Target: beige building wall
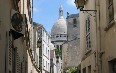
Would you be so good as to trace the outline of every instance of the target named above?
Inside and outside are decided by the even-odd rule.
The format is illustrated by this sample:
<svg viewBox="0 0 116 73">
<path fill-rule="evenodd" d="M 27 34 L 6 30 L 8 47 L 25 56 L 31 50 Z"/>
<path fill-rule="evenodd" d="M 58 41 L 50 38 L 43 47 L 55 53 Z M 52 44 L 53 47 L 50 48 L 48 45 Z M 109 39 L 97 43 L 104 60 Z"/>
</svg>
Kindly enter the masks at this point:
<svg viewBox="0 0 116 73">
<path fill-rule="evenodd" d="M 116 32 L 115 24 L 116 20 L 116 2 L 115 0 L 87 0 L 84 6 L 84 9 L 82 10 L 97 10 L 96 15 L 95 14 L 93 11 L 87 11 L 89 12 L 83 11 L 85 12 L 81 11 L 80 14 L 80 34 L 81 32 L 80 37 L 80 48 L 82 49 L 81 53 L 82 51 L 82 57 L 81 68 L 81 72 L 86 73 L 115 73 L 116 71 L 116 51 L 115 47 L 116 48 L 115 44 L 116 42 L 116 37 L 115 39 L 116 35 L 115 36 Z M 91 16 L 89 17 L 91 17 L 90 22 L 91 23 L 90 27 L 92 28 L 90 28 L 91 32 L 90 30 L 91 36 L 91 50 L 88 52 L 87 53 L 85 49 L 86 47 L 86 41 L 85 43 L 86 39 L 85 32 L 86 31 L 85 26 L 86 28 L 85 24 L 85 20 L 87 16 L 90 12 Z M 110 16 L 112 15 L 114 17 L 113 18 L 110 22 Z M 113 8 L 110 10 L 110 9 L 112 5 L 113 5 Z M 111 4 L 110 6 L 108 1 L 110 1 Z M 109 16 L 110 11 L 111 12 L 111 13 Z M 112 1 L 114 2 L 111 3 L 111 1 Z M 112 10 L 114 9 L 114 11 L 111 11 Z M 97 36 L 97 41 L 96 39 Z M 112 14 L 115 14 L 113 15 Z"/>
<path fill-rule="evenodd" d="M 77 14 L 69 14 L 71 15 L 67 15 L 67 42 L 63 44 L 62 55 L 63 65 L 62 63 L 63 67 L 63 68 L 64 73 L 68 68 L 75 67 L 79 67 L 81 62 L 80 47 L 80 28 L 79 19 L 79 15 Z"/>
<path fill-rule="evenodd" d="M 13 6 L 13 2 L 12 1 L 14 0 L 0 0 L 0 50 L 1 48 L 0 55 L 0 73 L 22 73 L 20 72 L 24 73 L 28 73 L 28 64 L 27 66 L 28 61 L 26 41 L 24 40 L 27 39 L 23 36 L 17 39 L 13 40 L 12 33 L 10 31 L 12 23 L 11 22 L 11 14 L 12 16 L 11 12 L 13 8 L 14 10 Z M 26 14 L 28 20 L 31 17 L 28 17 L 28 13 L 26 8 L 24 9 L 26 10 L 25 12 L 23 8 L 22 10 L 23 7 L 22 0 L 20 0 L 18 4 L 20 13 L 22 14 Z M 25 8 L 26 7 L 27 3 L 27 0 L 26 0 L 25 4 Z M 13 60 L 13 56 L 14 56 L 14 60 Z M 29 21 L 28 24 L 30 23 Z M 15 61 L 13 62 L 11 61 Z"/>
<path fill-rule="evenodd" d="M 97 63 L 96 65 L 97 61 L 97 45 L 96 41 L 97 43 L 96 38 L 96 16 L 94 11 L 80 11 L 79 15 L 80 19 L 80 42 L 81 56 L 82 57 L 81 60 L 81 72 L 84 73 L 85 73 L 84 71 L 87 71 L 85 72 L 88 73 L 97 73 Z M 95 1 L 97 0 L 87 0 L 83 9 L 84 10 L 95 10 L 95 4 L 96 6 L 95 2 L 96 3 Z M 87 29 L 86 31 L 87 25 L 86 27 L 87 21 L 88 17 L 89 18 L 90 26 L 90 33 L 89 31 L 90 35 L 90 47 L 87 48 L 87 35 L 86 33 Z"/>
<path fill-rule="evenodd" d="M 99 0 L 100 4 L 100 15 L 99 13 L 100 17 L 100 21 L 99 19 L 100 23 L 100 41 L 101 39 L 100 43 L 100 47 L 99 52 L 101 53 L 100 58 L 101 62 L 100 60 L 100 65 L 99 69 L 102 70 L 99 72 L 104 73 L 115 73 L 116 71 L 116 43 L 115 45 L 116 41 L 116 0 L 113 0 L 114 13 L 114 17 L 113 15 L 114 19 L 110 22 L 109 21 L 109 10 L 108 5 L 109 7 L 108 0 L 103 0 L 101 1 Z M 112 71 L 114 70 L 115 72 Z"/>
<path fill-rule="evenodd" d="M 9 37 L 5 35 L 9 33 L 8 32 L 10 29 L 9 30 L 10 26 L 10 18 L 9 20 L 10 15 L 11 1 L 4 0 L 0 0 L 0 51 L 1 49 L 0 54 L 0 65 L 1 63 L 0 68 L 0 73 L 5 73 L 5 69 L 6 69 L 5 65 L 6 63 L 5 59 L 7 59 L 5 57 L 7 52 L 8 46 L 7 48 L 8 44 L 8 39 L 5 39 Z M 7 4 L 4 4 L 5 3 Z M 4 10 L 4 8 L 5 8 L 5 9 Z M 6 34 L 6 32 L 7 32 L 7 33 Z"/>
</svg>

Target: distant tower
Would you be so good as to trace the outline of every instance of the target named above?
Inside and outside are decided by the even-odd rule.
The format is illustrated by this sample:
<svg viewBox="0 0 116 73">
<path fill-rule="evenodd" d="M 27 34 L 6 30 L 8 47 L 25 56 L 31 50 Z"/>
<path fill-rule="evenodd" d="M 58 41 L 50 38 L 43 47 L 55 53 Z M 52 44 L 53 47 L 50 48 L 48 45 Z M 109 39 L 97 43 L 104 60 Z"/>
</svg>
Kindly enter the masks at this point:
<svg viewBox="0 0 116 73">
<path fill-rule="evenodd" d="M 53 26 L 51 32 L 51 40 L 53 44 L 54 44 L 57 49 L 62 49 L 62 45 L 66 40 L 67 42 L 67 27 L 66 22 L 63 16 L 63 9 L 62 5 L 60 5 L 59 12 L 59 17 Z"/>
<path fill-rule="evenodd" d="M 67 29 L 66 22 L 63 16 L 63 9 L 62 5 L 60 5 L 59 12 L 59 17 L 53 26 L 51 32 L 51 41 L 54 45 L 56 49 L 58 49 L 62 51 L 62 46 L 65 41 L 67 41 Z M 58 60 L 59 61 L 58 66 L 58 68 L 57 71 L 58 69 L 57 73 L 61 73 L 61 69 L 62 61 L 60 57 Z"/>
<path fill-rule="evenodd" d="M 62 5 L 60 5 L 59 12 L 59 18 L 62 17 L 63 17 L 63 9 Z"/>
</svg>

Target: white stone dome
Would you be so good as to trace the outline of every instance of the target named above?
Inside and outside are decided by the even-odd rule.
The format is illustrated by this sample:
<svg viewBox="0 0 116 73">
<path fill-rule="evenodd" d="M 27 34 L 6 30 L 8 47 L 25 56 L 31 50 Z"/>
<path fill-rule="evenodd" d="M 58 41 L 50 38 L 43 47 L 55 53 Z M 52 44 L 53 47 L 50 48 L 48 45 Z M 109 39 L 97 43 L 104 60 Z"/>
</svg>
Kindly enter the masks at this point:
<svg viewBox="0 0 116 73">
<path fill-rule="evenodd" d="M 58 19 L 53 26 L 51 31 L 51 35 L 60 34 L 67 34 L 67 27 L 66 22 L 63 16 L 63 10 L 62 6 L 60 6 L 59 11 L 59 18 Z"/>
<path fill-rule="evenodd" d="M 51 32 L 52 35 L 59 34 L 67 34 L 67 30 L 66 21 L 65 22 L 64 18 L 61 18 L 57 20 L 53 26 Z"/>
</svg>

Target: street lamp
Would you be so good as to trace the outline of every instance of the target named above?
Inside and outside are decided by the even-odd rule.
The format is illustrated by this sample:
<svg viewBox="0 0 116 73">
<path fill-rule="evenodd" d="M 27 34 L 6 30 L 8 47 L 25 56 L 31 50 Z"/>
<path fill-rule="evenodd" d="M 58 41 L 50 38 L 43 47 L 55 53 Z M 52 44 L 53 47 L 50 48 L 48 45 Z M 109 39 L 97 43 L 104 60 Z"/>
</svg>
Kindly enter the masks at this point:
<svg viewBox="0 0 116 73">
<path fill-rule="evenodd" d="M 77 8 L 82 8 L 80 9 L 84 8 L 85 2 L 85 0 L 75 0 L 75 3 Z"/>
<path fill-rule="evenodd" d="M 83 10 L 85 4 L 87 0 L 75 0 L 75 2 L 74 2 L 76 5 L 77 9 L 80 9 L 80 11 L 92 11 L 97 12 L 97 10 Z"/>
</svg>

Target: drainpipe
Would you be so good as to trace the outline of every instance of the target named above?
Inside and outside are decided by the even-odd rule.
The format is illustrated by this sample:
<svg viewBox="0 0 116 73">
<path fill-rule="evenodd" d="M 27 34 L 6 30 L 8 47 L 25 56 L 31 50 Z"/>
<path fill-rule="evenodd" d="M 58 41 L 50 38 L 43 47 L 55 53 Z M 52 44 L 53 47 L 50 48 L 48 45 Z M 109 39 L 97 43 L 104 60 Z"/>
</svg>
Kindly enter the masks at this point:
<svg viewBox="0 0 116 73">
<path fill-rule="evenodd" d="M 98 0 L 98 4 L 99 12 L 99 20 L 97 21 L 99 21 L 98 25 L 99 23 L 99 53 L 98 51 L 99 55 L 98 53 L 98 58 L 100 66 L 100 70 L 99 68 L 100 72 L 98 73 L 102 73 L 102 57 L 100 55 L 101 49 L 102 51 L 101 46 L 101 30 L 100 26 L 101 28 L 100 23 L 100 0 Z"/>
<path fill-rule="evenodd" d="M 97 11 L 96 18 L 96 30 L 97 36 L 96 34 L 97 40 L 97 67 L 98 73 L 102 73 L 102 60 L 100 55 L 101 47 L 101 35 L 100 22 L 100 0 L 94 0 L 96 1 L 95 5 L 97 6 L 95 6 Z"/>
<path fill-rule="evenodd" d="M 7 65 L 6 67 L 7 63 L 7 57 L 8 53 L 7 53 L 9 48 L 8 45 L 9 47 L 8 42 L 9 42 L 8 39 L 9 41 L 8 37 L 9 39 L 8 34 L 6 30 L 6 40 L 5 53 L 5 73 L 7 73 Z"/>
</svg>

